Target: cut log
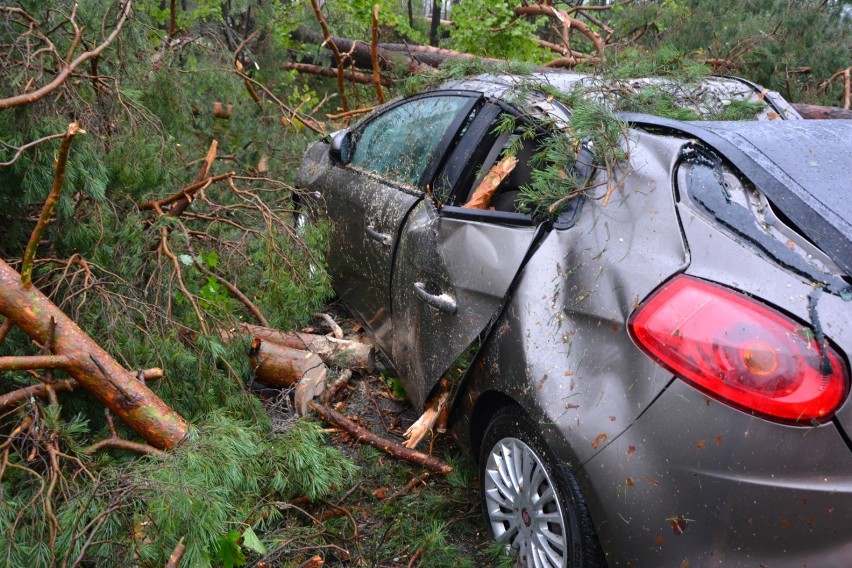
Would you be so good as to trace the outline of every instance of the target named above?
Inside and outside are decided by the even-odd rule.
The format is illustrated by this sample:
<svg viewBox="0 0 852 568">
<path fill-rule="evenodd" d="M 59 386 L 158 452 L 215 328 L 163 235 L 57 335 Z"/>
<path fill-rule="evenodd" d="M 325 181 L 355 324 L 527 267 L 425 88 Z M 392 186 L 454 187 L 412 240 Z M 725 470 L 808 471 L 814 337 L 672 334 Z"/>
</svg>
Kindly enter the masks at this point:
<svg viewBox="0 0 852 568">
<path fill-rule="evenodd" d="M 33 340 L 45 346 L 51 334 L 51 320 L 55 320 L 54 353 L 73 360 L 66 370 L 77 382 L 149 443 L 159 449 L 174 448 L 187 435 L 188 427 L 183 418 L 160 399 L 132 372 L 124 368 L 45 296 L 33 286 L 26 288 L 22 285 L 20 275 L 4 261 L 0 260 L 0 314 L 12 322 Z"/>
<path fill-rule="evenodd" d="M 403 459 L 422 466 L 434 472 L 446 474 L 450 473 L 453 469 L 451 465 L 445 461 L 427 454 L 408 448 L 402 445 L 378 436 L 349 419 L 340 413 L 332 409 L 311 401 L 307 405 L 321 416 L 323 420 L 344 430 L 357 440 L 362 441 L 379 449 L 392 456 Z"/>
<path fill-rule="evenodd" d="M 282 345 L 254 337 L 249 354 L 251 363 L 257 380 L 267 385 L 283 387 L 289 387 L 302 380 L 309 380 L 315 382 L 321 378 L 324 380 L 328 370 L 326 366 L 318 355 L 309 351 L 290 348 Z"/>
<path fill-rule="evenodd" d="M 294 349 L 307 350 L 317 354 L 329 366 L 341 366 L 357 370 L 372 372 L 375 367 L 374 351 L 372 346 L 358 341 L 331 338 L 326 336 L 305 333 L 291 332 L 285 332 L 269 328 L 244 323 L 239 326 L 245 331 L 260 339 Z"/>
</svg>

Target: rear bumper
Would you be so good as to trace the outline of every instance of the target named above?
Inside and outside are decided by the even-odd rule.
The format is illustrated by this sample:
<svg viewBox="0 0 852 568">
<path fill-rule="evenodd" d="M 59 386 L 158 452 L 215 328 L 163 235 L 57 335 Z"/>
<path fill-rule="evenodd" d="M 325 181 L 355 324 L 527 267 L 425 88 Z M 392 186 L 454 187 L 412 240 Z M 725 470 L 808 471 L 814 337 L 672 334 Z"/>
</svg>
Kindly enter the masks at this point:
<svg viewBox="0 0 852 568">
<path fill-rule="evenodd" d="M 782 426 L 749 416 L 708 398 L 677 379 L 651 408 L 605 449 L 588 462 L 578 475 L 610 566 L 655 566 L 794 567 L 847 568 L 852 562 L 852 454 L 832 422 L 811 429 Z"/>
</svg>

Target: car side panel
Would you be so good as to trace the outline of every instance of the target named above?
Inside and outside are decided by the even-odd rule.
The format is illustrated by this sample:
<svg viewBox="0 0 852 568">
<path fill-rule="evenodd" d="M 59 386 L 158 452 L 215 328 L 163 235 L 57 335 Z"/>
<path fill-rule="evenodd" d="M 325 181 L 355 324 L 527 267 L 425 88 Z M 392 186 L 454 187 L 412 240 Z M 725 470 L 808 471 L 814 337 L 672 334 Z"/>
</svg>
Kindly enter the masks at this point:
<svg viewBox="0 0 852 568">
<path fill-rule="evenodd" d="M 454 416 L 463 422 L 462 431 L 479 394 L 497 390 L 518 402 L 539 424 L 548 442 L 573 470 L 603 449 L 641 414 L 672 378 L 634 346 L 625 328 L 627 318 L 639 301 L 665 280 L 686 267 L 688 260 L 675 209 L 671 175 L 682 142 L 643 133 L 635 135 L 631 143 L 632 170 L 605 203 L 606 186 L 585 204 L 575 227 L 551 232 L 525 268 L 518 287 L 487 345 L 482 366 L 476 369 L 471 384 Z"/>
<path fill-rule="evenodd" d="M 759 419 L 715 401 L 677 379 L 630 428 L 584 467 L 581 484 L 590 506 L 603 504 L 603 509 L 593 510 L 599 538 L 611 566 L 672 566 L 740 568 L 764 566 L 775 568 L 848 568 L 852 554 L 852 454 L 831 422 L 816 428 L 783 426 Z"/>
</svg>

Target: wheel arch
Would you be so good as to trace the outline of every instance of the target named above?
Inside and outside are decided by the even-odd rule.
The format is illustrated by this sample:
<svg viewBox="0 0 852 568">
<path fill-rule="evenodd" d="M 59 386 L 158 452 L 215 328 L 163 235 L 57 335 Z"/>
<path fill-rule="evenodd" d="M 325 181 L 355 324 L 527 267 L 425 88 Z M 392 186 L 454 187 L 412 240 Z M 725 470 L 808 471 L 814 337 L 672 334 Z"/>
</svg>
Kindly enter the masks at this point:
<svg viewBox="0 0 852 568">
<path fill-rule="evenodd" d="M 489 390 L 481 394 L 476 400 L 471 413 L 469 425 L 469 441 L 473 458 L 478 462 L 481 451 L 482 440 L 492 416 L 501 409 L 510 406 L 515 406 L 523 410 L 522 406 L 513 398 L 502 392 L 495 390 Z"/>
</svg>

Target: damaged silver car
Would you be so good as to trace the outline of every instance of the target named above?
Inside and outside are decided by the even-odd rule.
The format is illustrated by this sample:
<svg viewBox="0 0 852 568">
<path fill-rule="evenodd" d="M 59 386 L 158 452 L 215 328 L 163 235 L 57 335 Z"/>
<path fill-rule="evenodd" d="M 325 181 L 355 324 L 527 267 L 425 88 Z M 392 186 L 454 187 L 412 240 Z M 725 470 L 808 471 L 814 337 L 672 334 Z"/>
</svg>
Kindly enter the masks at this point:
<svg viewBox="0 0 852 568">
<path fill-rule="evenodd" d="M 841 121 L 804 121 L 778 95 L 736 78 L 705 79 L 690 89 L 656 90 L 679 102 L 690 121 L 634 113 L 621 99 L 666 82 L 641 80 L 615 90 L 596 79 L 571 72 L 527 76 L 487 75 L 447 83 L 429 92 L 388 103 L 350 128 L 310 147 L 299 172 L 298 186 L 321 195 L 320 205 L 334 223 L 328 260 L 336 291 L 396 368 L 416 408 L 434 398 L 441 378 L 460 357 L 468 363 L 466 374 L 452 383 L 451 425 L 458 440 L 478 460 L 483 512 L 492 534 L 527 567 L 688 566 L 849 567 L 852 563 L 852 407 L 849 401 L 849 356 L 852 352 L 852 124 Z M 727 122 L 727 111 L 745 101 L 751 120 Z"/>
</svg>

